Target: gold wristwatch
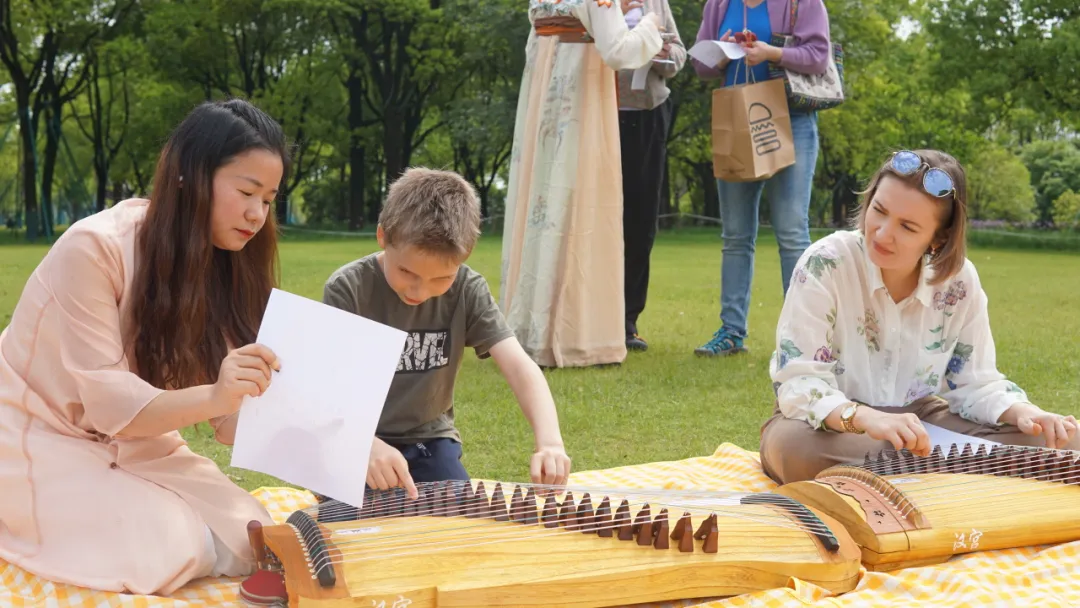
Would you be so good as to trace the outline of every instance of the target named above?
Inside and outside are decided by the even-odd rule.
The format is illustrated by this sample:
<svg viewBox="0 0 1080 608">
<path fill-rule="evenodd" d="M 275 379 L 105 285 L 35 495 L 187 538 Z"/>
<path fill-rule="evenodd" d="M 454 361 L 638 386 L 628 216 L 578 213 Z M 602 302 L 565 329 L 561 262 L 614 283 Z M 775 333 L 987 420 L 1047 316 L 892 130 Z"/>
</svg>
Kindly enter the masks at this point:
<svg viewBox="0 0 1080 608">
<path fill-rule="evenodd" d="M 852 402 L 841 412 L 840 418 L 845 432 L 857 434 L 864 434 L 864 431 L 857 429 L 853 422 L 859 404 Z"/>
</svg>

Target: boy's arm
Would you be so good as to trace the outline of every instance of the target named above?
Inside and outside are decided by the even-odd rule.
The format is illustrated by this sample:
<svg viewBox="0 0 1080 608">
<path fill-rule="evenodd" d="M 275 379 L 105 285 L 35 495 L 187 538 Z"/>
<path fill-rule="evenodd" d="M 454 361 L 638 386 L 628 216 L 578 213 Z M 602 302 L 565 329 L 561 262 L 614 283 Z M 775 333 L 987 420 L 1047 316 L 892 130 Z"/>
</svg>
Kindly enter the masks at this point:
<svg viewBox="0 0 1080 608">
<path fill-rule="evenodd" d="M 534 454 L 531 462 L 530 471 L 533 483 L 564 485 L 570 472 L 571 462 L 565 451 L 554 401 L 544 375 L 540 369 L 525 352 L 515 337 L 508 337 L 494 345 L 489 351 L 515 396 L 523 413 L 533 430 L 535 439 Z"/>
<path fill-rule="evenodd" d="M 471 271 L 465 281 L 465 300 L 467 307 L 466 346 L 475 349 L 478 356 L 493 358 L 514 394 L 525 417 L 533 429 L 535 441 L 534 452 L 529 465 L 533 483 L 564 485 L 570 472 L 570 461 L 565 452 L 553 399 L 543 373 L 523 349 L 506 321 L 483 276 Z"/>
</svg>

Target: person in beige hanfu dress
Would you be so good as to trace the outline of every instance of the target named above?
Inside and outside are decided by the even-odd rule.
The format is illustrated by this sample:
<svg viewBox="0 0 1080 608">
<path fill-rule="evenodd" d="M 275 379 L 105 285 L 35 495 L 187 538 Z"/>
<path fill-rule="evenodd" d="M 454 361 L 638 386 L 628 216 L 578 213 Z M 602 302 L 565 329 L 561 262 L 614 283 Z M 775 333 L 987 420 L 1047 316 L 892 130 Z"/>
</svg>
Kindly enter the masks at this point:
<svg viewBox="0 0 1080 608">
<path fill-rule="evenodd" d="M 277 123 L 244 101 L 201 104 L 179 125 L 160 156 L 150 200 L 128 199 L 75 223 L 57 240 L 28 279 L 8 326 L 0 334 L 0 558 L 45 580 L 104 591 L 137 594 L 169 594 L 196 577 L 249 575 L 255 566 L 246 531 L 248 521 L 274 523 L 257 499 L 234 483 L 210 460 L 191 451 L 178 430 L 208 420 L 221 443 L 232 443 L 240 404 L 263 393 L 280 364 L 270 350 L 253 343 L 273 283 L 276 240 L 271 203 L 289 167 L 284 137 Z"/>
<path fill-rule="evenodd" d="M 645 67 L 663 48 L 656 14 L 649 13 L 630 31 L 617 0 L 531 0 L 529 6 L 530 32 L 516 118 L 504 223 L 500 303 L 521 345 L 539 365 L 547 367 L 575 367 L 619 363 L 625 359 L 621 167 L 616 70 Z"/>
</svg>

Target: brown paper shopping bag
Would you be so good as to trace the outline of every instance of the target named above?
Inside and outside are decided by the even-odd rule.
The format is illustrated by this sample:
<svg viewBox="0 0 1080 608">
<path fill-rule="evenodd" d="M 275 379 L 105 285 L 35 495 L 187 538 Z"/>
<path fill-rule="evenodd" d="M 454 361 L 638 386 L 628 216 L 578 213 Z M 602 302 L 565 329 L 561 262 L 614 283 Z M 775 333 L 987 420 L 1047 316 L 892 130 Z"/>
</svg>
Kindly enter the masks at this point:
<svg viewBox="0 0 1080 608">
<path fill-rule="evenodd" d="M 755 181 L 767 179 L 782 169 L 795 163 L 794 147 L 787 98 L 783 80 L 775 79 L 753 83 L 720 88 L 713 91 L 712 104 L 712 149 L 714 176 L 726 181 L 737 182 Z"/>
</svg>

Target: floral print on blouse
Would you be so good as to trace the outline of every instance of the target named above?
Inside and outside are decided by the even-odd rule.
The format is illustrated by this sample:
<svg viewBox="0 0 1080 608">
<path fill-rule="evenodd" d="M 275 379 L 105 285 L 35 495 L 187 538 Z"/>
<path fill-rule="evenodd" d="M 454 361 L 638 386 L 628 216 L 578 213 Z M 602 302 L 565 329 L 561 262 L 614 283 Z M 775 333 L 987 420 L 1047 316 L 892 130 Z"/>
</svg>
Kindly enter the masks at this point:
<svg viewBox="0 0 1080 608">
<path fill-rule="evenodd" d="M 780 410 L 787 417 L 806 421 L 815 428 L 824 428 L 824 419 L 838 406 L 853 400 L 878 407 L 903 406 L 926 396 L 937 395 L 947 400 L 951 411 L 970 421 L 994 426 L 1003 412 L 1016 402 L 1029 402 L 1026 393 L 997 370 L 995 349 L 987 309 L 987 298 L 974 265 L 968 259 L 959 273 L 941 285 L 933 286 L 926 282 L 933 270 L 923 265 L 917 289 L 906 300 L 895 304 L 887 291 L 878 268 L 868 259 L 862 234 L 857 231 L 838 231 L 810 245 L 797 264 L 777 327 L 776 348 L 769 367 Z"/>
</svg>

